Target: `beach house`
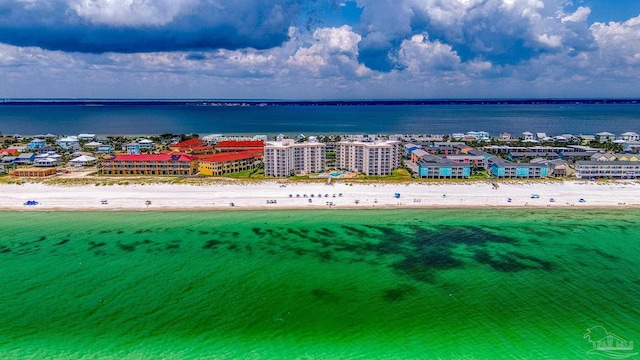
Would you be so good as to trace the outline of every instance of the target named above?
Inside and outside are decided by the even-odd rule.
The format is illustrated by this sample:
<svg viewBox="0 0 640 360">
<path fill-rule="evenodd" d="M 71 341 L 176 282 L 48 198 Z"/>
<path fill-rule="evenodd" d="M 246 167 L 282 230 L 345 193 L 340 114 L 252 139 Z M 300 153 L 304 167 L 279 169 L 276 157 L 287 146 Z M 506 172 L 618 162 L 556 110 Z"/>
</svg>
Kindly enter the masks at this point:
<svg viewBox="0 0 640 360">
<path fill-rule="evenodd" d="M 18 155 L 14 161 L 15 164 L 24 165 L 28 165 L 32 164 L 35 160 L 36 156 L 36 154 L 32 153 L 22 153 Z"/>
<path fill-rule="evenodd" d="M 63 137 L 59 139 L 56 141 L 58 145 L 62 148 L 66 150 L 71 150 L 76 151 L 80 149 L 79 140 L 79 138 L 75 136 L 69 136 L 67 137 Z"/>
<path fill-rule="evenodd" d="M 534 134 L 530 132 L 526 131 L 521 134 L 521 139 L 522 141 L 531 142 L 535 141 Z"/>
<path fill-rule="evenodd" d="M 640 135 L 639 135 L 635 132 L 626 132 L 621 134 L 620 138 L 626 142 L 634 142 L 640 140 Z"/>
<path fill-rule="evenodd" d="M 140 154 L 140 145 L 136 142 L 132 142 L 128 143 L 123 146 L 123 150 L 128 154 Z"/>
<path fill-rule="evenodd" d="M 86 155 L 81 155 L 69 161 L 69 164 L 75 167 L 81 167 L 95 165 L 97 159 L 94 157 Z"/>
<path fill-rule="evenodd" d="M 606 142 L 615 140 L 615 135 L 609 132 L 600 132 L 595 135 L 596 140 L 600 142 Z"/>
<path fill-rule="evenodd" d="M 83 133 L 78 135 L 78 139 L 85 141 L 90 141 L 95 139 L 96 135 L 95 134 L 91 134 Z"/>
<path fill-rule="evenodd" d="M 54 152 L 46 152 L 48 153 L 43 153 L 36 156 L 32 164 L 36 167 L 54 167 L 62 165 L 62 156 Z"/>
<path fill-rule="evenodd" d="M 46 147 L 46 142 L 44 139 L 34 138 L 36 139 L 32 139 L 27 145 L 28 149 L 31 151 L 39 152 L 39 149 Z"/>
</svg>

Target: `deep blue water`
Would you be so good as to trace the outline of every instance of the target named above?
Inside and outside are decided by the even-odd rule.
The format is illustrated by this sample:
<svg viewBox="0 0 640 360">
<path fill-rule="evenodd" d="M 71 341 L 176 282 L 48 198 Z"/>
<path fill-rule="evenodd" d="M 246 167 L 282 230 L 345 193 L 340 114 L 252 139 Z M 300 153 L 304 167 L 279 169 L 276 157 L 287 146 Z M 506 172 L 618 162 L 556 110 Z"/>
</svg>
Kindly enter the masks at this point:
<svg viewBox="0 0 640 360">
<path fill-rule="evenodd" d="M 471 105 L 467 104 L 445 105 L 329 105 L 322 106 L 300 105 L 276 106 L 208 106 L 152 104 L 116 104 L 93 106 L 73 104 L 0 104 L 0 132 L 6 134 L 34 135 L 47 133 L 73 135 L 78 133 L 115 134 L 129 135 L 134 134 L 182 133 L 265 134 L 270 135 L 279 133 L 315 135 L 355 133 L 402 133 L 449 134 L 454 132 L 483 131 L 496 135 L 503 131 L 518 135 L 523 131 L 544 132 L 550 135 L 570 134 L 579 135 L 607 131 L 617 134 L 628 131 L 640 132 L 640 104 L 511 104 Z"/>
</svg>

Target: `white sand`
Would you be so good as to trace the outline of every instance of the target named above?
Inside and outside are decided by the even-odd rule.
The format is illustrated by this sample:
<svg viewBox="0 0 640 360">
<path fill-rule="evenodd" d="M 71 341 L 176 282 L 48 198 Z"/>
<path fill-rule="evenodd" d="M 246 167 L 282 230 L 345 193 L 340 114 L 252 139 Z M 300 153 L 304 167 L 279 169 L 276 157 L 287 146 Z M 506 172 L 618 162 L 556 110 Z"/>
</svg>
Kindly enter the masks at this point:
<svg viewBox="0 0 640 360">
<path fill-rule="evenodd" d="M 333 207 L 338 208 L 391 208 L 398 207 L 413 208 L 444 207 L 448 208 L 463 207 L 481 208 L 490 207 L 640 207 L 640 185 L 633 182 L 610 182 L 604 183 L 569 181 L 531 182 L 515 182 L 508 184 L 500 184 L 496 190 L 488 182 L 460 184 L 354 184 L 336 183 L 332 185 L 267 181 L 253 184 L 181 185 L 159 184 L 150 185 L 70 186 L 56 186 L 34 183 L 16 185 L 0 184 L 0 210 L 8 211 L 17 210 L 194 210 L 266 209 L 287 208 L 313 209 Z M 30 200 L 37 201 L 38 205 L 28 206 L 23 203 Z M 539 199 L 531 198 L 531 194 L 539 194 Z M 275 200 L 276 204 L 267 204 L 268 200 Z M 401 197 L 395 198 L 394 193 L 399 193 Z"/>
</svg>

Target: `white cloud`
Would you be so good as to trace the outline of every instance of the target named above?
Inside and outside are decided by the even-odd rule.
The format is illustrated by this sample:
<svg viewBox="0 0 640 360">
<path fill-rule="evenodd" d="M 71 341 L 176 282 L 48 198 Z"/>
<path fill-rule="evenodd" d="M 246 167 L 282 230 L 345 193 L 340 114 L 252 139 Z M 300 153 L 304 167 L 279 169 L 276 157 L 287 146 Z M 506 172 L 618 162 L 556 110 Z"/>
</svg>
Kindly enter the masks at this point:
<svg viewBox="0 0 640 360">
<path fill-rule="evenodd" d="M 450 45 L 444 44 L 438 41 L 430 42 L 427 34 L 413 35 L 410 40 L 404 40 L 401 45 L 398 55 L 398 62 L 407 67 L 408 71 L 418 73 L 447 70 L 454 70 L 461 62 L 459 57 L 452 49 Z"/>
<path fill-rule="evenodd" d="M 361 40 L 361 36 L 353 31 L 351 27 L 346 24 L 338 28 L 333 27 L 329 28 L 320 28 L 315 31 L 312 38 L 313 44 L 308 47 L 300 47 L 287 61 L 288 65 L 301 68 L 315 75 L 331 76 L 344 75 L 348 76 L 355 73 L 360 74 L 367 73 L 360 66 L 357 61 L 358 51 L 358 44 Z"/>
<path fill-rule="evenodd" d="M 586 21 L 591 12 L 591 9 L 587 7 L 580 6 L 574 13 L 567 15 L 561 17 L 561 21 L 564 23 L 569 22 L 582 22 Z"/>
<path fill-rule="evenodd" d="M 201 1 L 197 0 L 69 0 L 69 8 L 76 12 L 78 16 L 97 24 L 120 26 L 160 26 L 171 22 L 178 16 L 192 10 Z"/>
<path fill-rule="evenodd" d="M 630 19 L 624 22 L 610 22 L 606 24 L 598 22 L 592 25 L 591 29 L 599 47 L 599 53 L 602 58 L 612 70 L 623 71 L 627 71 L 627 67 L 615 69 L 615 66 L 640 66 L 640 16 Z"/>
</svg>

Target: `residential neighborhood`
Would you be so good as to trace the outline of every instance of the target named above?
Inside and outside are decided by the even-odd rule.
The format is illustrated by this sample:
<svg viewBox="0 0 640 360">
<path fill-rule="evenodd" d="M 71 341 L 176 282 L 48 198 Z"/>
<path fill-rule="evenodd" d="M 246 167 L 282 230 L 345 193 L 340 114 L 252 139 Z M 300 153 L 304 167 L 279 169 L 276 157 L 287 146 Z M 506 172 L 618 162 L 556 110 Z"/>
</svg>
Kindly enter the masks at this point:
<svg viewBox="0 0 640 360">
<path fill-rule="evenodd" d="M 146 137 L 98 136 L 94 134 L 62 135 L 47 134 L 34 136 L 0 135 L 0 174 L 22 177 L 46 177 L 80 171 L 101 176 L 181 176 L 185 177 L 256 176 L 267 178 L 351 176 L 392 176 L 397 169 L 404 169 L 415 179 L 467 179 L 479 176 L 497 178 L 523 178 L 572 177 L 580 179 L 612 178 L 617 179 L 633 179 L 640 176 L 640 136 L 634 132 L 626 132 L 618 135 L 607 132 L 582 135 L 563 134 L 549 135 L 543 132 L 524 132 L 516 136 L 505 132 L 494 135 L 484 131 L 470 131 L 466 133 L 442 134 L 355 134 L 307 136 L 303 134 L 286 136 L 279 134 L 270 138 L 266 135 L 242 136 L 183 134 L 164 134 Z"/>
</svg>

